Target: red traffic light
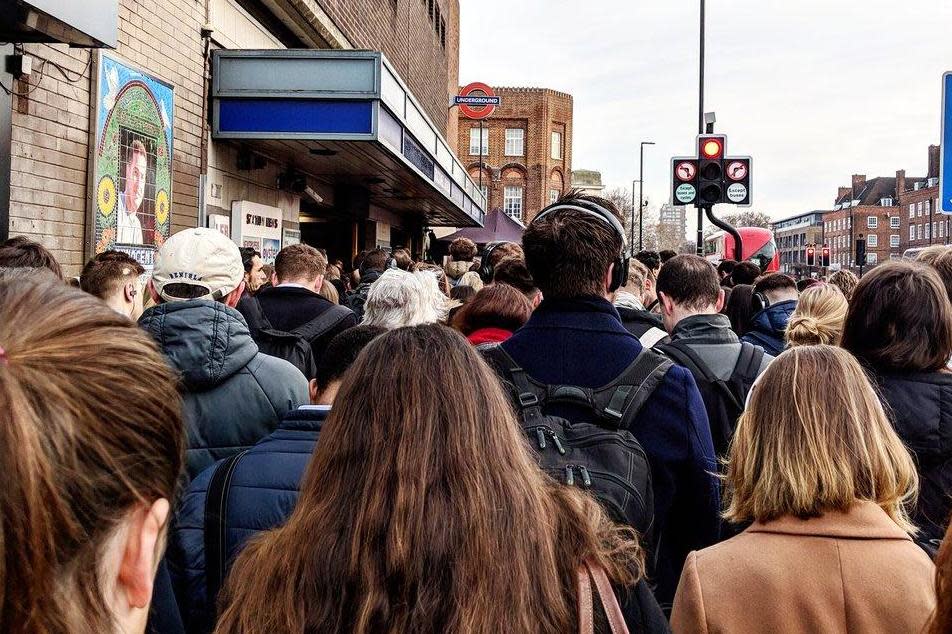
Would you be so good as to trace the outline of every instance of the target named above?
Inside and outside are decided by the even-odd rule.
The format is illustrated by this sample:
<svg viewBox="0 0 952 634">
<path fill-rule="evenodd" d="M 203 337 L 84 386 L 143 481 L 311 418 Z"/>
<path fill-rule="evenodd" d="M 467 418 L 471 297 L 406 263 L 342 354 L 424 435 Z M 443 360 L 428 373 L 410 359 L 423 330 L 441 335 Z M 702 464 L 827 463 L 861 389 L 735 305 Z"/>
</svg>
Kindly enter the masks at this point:
<svg viewBox="0 0 952 634">
<path fill-rule="evenodd" d="M 699 153 L 701 158 L 711 160 L 719 159 L 723 156 L 724 150 L 724 141 L 722 137 L 701 137 L 699 140 Z"/>
<path fill-rule="evenodd" d="M 811 256 L 815 254 L 815 249 L 812 247 L 811 247 L 807 249 L 807 251 L 808 255 L 812 255 Z"/>
<path fill-rule="evenodd" d="M 828 247 L 824 247 L 822 250 L 822 254 L 824 258 L 825 258 L 829 257 L 830 253 L 830 249 Z"/>
</svg>

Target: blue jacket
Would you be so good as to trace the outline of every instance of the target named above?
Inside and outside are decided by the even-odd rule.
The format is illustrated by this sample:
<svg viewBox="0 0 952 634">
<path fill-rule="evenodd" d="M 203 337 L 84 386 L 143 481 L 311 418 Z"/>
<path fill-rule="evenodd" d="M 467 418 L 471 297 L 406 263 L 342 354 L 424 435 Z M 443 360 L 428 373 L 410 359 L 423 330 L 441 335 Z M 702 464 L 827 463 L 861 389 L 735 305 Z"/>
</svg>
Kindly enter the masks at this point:
<svg viewBox="0 0 952 634">
<path fill-rule="evenodd" d="M 797 300 L 789 300 L 771 305 L 754 315 L 751 321 L 751 326 L 747 333 L 742 337 L 742 341 L 763 347 L 767 354 L 775 357 L 781 353 L 786 347 L 785 333 L 789 320 L 797 305 Z"/>
<path fill-rule="evenodd" d="M 286 415 L 275 431 L 252 447 L 237 464 L 228 493 L 226 511 L 226 548 L 231 562 L 248 541 L 258 533 L 282 525 L 291 514 L 298 498 L 300 482 L 309 463 L 322 426 L 329 412 L 329 408 L 305 406 Z M 217 463 L 204 471 L 192 481 L 179 506 L 175 525 L 169 541 L 167 560 L 186 632 L 209 632 L 210 615 L 207 609 L 204 540 L 204 517 L 207 491 Z"/>
<path fill-rule="evenodd" d="M 308 401 L 308 382 L 299 370 L 286 361 L 260 353 L 241 314 L 219 302 L 194 300 L 183 302 L 165 303 L 147 310 L 139 321 L 140 326 L 153 337 L 179 376 L 188 436 L 187 465 L 188 477 L 194 477 L 208 466 L 254 444 L 273 430 L 285 413 Z"/>
<path fill-rule="evenodd" d="M 705 407 L 693 377 L 688 370 L 674 365 L 633 422 L 631 431 L 643 446 L 651 464 L 654 493 L 656 534 L 659 539 L 656 570 L 651 571 L 658 585 L 656 594 L 662 604 L 672 602 L 684 561 L 689 552 L 716 543 L 719 535 L 719 487 L 716 477 L 717 465 Z M 570 300 L 544 300 L 524 327 L 501 345 L 529 375 L 539 382 L 595 388 L 607 385 L 628 367 L 643 349 L 638 339 L 626 330 L 616 309 L 605 299 L 592 296 Z M 553 406 L 546 412 L 576 421 L 597 422 L 581 410 L 572 411 L 561 406 Z"/>
</svg>

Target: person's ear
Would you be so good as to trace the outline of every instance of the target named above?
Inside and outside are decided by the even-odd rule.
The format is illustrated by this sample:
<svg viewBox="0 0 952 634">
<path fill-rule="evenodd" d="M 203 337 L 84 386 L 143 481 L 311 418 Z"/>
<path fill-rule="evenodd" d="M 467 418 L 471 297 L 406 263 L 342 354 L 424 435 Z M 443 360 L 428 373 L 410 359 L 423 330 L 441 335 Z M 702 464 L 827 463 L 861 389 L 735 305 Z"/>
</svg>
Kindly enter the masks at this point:
<svg viewBox="0 0 952 634">
<path fill-rule="evenodd" d="M 314 292 L 319 294 L 322 288 L 324 280 L 324 273 L 317 276 L 314 282 L 313 287 Z"/>
<path fill-rule="evenodd" d="M 722 289 L 720 289 L 719 292 L 715 307 L 716 308 L 716 312 L 720 313 L 724 307 L 725 299 L 725 291 Z"/>
<path fill-rule="evenodd" d="M 162 302 L 162 298 L 156 290 L 154 284 L 153 280 L 154 279 L 150 278 L 147 283 L 146 287 L 152 299 L 155 304 L 159 304 Z"/>
<path fill-rule="evenodd" d="M 278 278 L 276 272 L 271 274 L 270 281 L 272 285 L 272 286 L 276 287 L 279 285 Z"/>
<path fill-rule="evenodd" d="M 143 609 L 148 607 L 152 596 L 154 579 L 164 544 L 163 539 L 170 511 L 170 503 L 165 498 L 157 500 L 150 505 L 138 505 L 130 513 L 126 520 L 125 543 L 122 548 L 122 558 L 118 569 L 117 588 L 120 598 L 124 598 L 130 609 Z"/>
<path fill-rule="evenodd" d="M 231 308 L 235 308 L 237 304 L 241 298 L 246 286 L 245 282 L 243 280 L 236 288 L 225 297 L 225 304 Z"/>
<path fill-rule="evenodd" d="M 135 303 L 135 298 L 138 293 L 135 283 L 130 282 L 124 285 L 123 292 L 123 298 L 126 303 Z"/>
<path fill-rule="evenodd" d="M 318 404 L 321 393 L 318 383 L 316 379 L 311 379 L 308 384 L 309 400 L 312 405 Z"/>
<path fill-rule="evenodd" d="M 604 277 L 603 281 L 604 285 L 605 293 L 607 296 L 608 291 L 611 287 L 614 268 L 614 261 L 609 267 Z"/>
<path fill-rule="evenodd" d="M 659 292 L 657 295 L 658 299 L 661 304 L 664 315 L 669 316 L 673 315 L 675 305 L 673 300 L 669 296 L 662 292 Z"/>
<path fill-rule="evenodd" d="M 651 293 L 654 289 L 654 281 L 650 277 L 646 276 L 644 282 L 643 289 L 643 293 Z"/>
<path fill-rule="evenodd" d="M 543 293 L 539 290 L 533 297 L 531 301 L 533 311 L 542 303 L 543 299 Z"/>
</svg>

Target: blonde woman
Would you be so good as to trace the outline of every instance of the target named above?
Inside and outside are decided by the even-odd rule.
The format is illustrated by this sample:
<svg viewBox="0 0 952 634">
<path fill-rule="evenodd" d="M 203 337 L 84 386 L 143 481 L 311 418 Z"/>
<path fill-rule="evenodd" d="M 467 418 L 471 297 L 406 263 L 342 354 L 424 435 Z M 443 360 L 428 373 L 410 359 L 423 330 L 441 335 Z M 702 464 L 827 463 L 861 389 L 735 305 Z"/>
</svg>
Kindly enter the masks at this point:
<svg viewBox="0 0 952 634">
<path fill-rule="evenodd" d="M 797 306 L 788 323 L 786 337 L 789 347 L 824 344 L 838 345 L 842 336 L 845 320 L 848 310 L 848 301 L 839 288 L 831 284 L 820 283 L 806 289 L 801 294 Z"/>
<path fill-rule="evenodd" d="M 824 345 L 792 348 L 775 359 L 755 386 L 748 407 L 738 422 L 725 476 L 726 519 L 734 523 L 754 522 L 736 538 L 688 555 L 674 603 L 671 623 L 676 634 L 703 632 L 782 632 L 786 634 L 866 632 L 922 632 L 935 606 L 934 567 L 928 556 L 909 537 L 915 530 L 904 508 L 916 497 L 918 482 L 914 463 L 889 422 L 859 363 L 845 350 Z"/>
</svg>

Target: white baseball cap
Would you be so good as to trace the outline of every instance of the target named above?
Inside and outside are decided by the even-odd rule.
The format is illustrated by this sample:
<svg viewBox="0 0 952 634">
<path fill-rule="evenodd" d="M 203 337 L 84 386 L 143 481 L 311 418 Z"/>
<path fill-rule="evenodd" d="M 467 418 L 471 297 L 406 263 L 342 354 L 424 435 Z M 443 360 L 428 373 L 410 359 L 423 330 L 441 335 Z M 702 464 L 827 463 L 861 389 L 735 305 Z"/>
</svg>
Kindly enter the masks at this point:
<svg viewBox="0 0 952 634">
<path fill-rule="evenodd" d="M 239 286 L 244 277 L 244 270 L 238 246 L 218 230 L 204 228 L 191 228 L 172 235 L 157 252 L 152 279 L 156 292 L 166 301 L 185 301 L 189 299 L 219 300 Z M 188 284 L 206 289 L 206 294 L 196 298 L 183 298 L 170 295 L 163 289 L 170 284 Z"/>
</svg>

